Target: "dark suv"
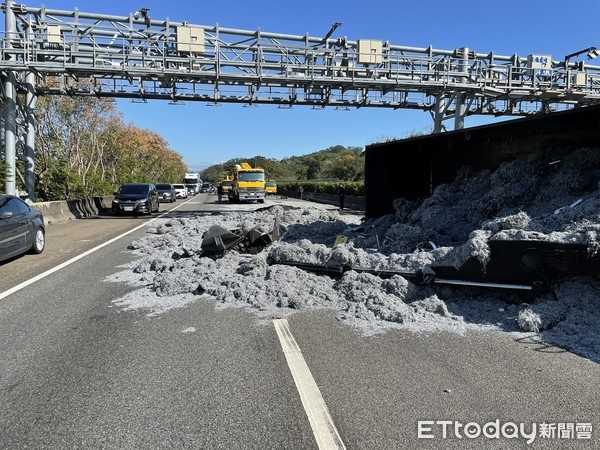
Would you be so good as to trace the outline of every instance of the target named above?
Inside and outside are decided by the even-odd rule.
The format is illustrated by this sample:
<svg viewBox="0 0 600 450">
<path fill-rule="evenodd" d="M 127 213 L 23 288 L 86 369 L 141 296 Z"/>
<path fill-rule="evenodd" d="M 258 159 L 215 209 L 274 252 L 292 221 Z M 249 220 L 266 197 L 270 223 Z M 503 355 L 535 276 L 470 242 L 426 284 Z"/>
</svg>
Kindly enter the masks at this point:
<svg viewBox="0 0 600 450">
<path fill-rule="evenodd" d="M 119 190 L 114 193 L 115 197 L 112 203 L 112 210 L 114 214 L 127 213 L 137 213 L 148 214 L 159 211 L 159 197 L 158 192 L 154 184 L 148 183 L 128 183 L 121 186 Z"/>
</svg>

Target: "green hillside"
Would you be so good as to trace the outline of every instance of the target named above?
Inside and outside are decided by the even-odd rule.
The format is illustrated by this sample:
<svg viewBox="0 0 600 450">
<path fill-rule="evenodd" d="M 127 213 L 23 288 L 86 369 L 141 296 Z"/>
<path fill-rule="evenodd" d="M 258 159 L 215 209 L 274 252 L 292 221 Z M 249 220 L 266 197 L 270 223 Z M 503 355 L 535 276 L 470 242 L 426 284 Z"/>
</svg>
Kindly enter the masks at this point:
<svg viewBox="0 0 600 450">
<path fill-rule="evenodd" d="M 305 155 L 289 157 L 279 160 L 257 156 L 250 158 L 240 158 L 232 159 L 224 163 L 211 166 L 202 172 L 201 179 L 208 181 L 218 181 L 233 170 L 236 163 L 247 162 L 252 166 L 264 168 L 268 178 L 280 181 L 329 179 L 338 179 L 342 181 L 362 181 L 364 177 L 364 149 L 360 147 L 346 147 L 339 145 Z"/>
</svg>

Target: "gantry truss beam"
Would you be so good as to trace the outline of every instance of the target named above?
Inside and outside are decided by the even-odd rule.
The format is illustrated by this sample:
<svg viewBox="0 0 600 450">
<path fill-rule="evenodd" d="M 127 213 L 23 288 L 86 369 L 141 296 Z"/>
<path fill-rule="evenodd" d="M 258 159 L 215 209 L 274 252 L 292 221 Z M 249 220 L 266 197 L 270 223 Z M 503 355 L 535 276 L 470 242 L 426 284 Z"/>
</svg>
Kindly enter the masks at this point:
<svg viewBox="0 0 600 450">
<path fill-rule="evenodd" d="M 0 57 L 0 67 L 3 71 L 34 72 L 38 77 L 36 90 L 38 94 L 87 95 L 145 100 L 160 99 L 176 101 L 232 102 L 250 104 L 305 105 L 342 108 L 359 107 L 408 108 L 426 110 L 446 119 L 462 107 L 461 114 L 520 115 L 600 102 L 600 67 L 590 66 L 583 68 L 575 63 L 558 62 L 542 69 L 531 67 L 527 57 L 476 53 L 467 49 L 445 50 L 401 46 L 379 41 L 382 47 L 374 49 L 359 48 L 361 42 L 338 38 L 325 38 L 233 29 L 150 19 L 147 9 L 125 17 L 13 5 L 18 32 L 5 38 Z"/>
</svg>

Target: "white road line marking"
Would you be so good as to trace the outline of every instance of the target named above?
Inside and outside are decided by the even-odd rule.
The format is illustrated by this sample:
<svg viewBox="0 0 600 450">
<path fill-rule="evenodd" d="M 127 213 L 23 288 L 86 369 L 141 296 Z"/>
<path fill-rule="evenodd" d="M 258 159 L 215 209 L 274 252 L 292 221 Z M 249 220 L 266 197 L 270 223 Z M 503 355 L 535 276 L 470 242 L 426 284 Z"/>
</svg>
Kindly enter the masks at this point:
<svg viewBox="0 0 600 450">
<path fill-rule="evenodd" d="M 124 233 L 89 250 L 61 264 L 26 281 L 4 292 L 0 293 L 0 300 L 1 300 L 42 279 L 83 258 L 133 232 L 147 225 L 173 211 L 180 207 L 185 203 L 182 204 L 169 210 L 158 216 Z"/>
<path fill-rule="evenodd" d="M 342 449 L 346 448 L 334 423 L 317 385 L 302 355 L 301 351 L 290 330 L 286 319 L 275 319 L 273 322 L 288 364 L 315 437 L 319 449 L 324 450 Z"/>
</svg>

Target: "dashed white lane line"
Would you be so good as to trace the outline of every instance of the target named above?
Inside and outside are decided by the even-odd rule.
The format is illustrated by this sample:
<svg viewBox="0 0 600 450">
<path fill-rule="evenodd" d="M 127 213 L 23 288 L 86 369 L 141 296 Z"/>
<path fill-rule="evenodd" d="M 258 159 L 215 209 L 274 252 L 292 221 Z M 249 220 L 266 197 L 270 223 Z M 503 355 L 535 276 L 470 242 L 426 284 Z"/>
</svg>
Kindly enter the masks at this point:
<svg viewBox="0 0 600 450">
<path fill-rule="evenodd" d="M 67 261 L 20 284 L 0 293 L 0 300 L 1 300 L 42 279 L 56 272 L 85 257 L 125 236 L 138 230 L 171 212 L 182 206 L 185 202 L 168 211 L 132 229 L 93 248 Z"/>
<path fill-rule="evenodd" d="M 317 385 L 302 355 L 301 351 L 290 330 L 286 319 L 277 319 L 273 322 L 289 367 L 294 380 L 318 446 L 322 450 L 345 449 L 345 446 L 334 423 Z"/>
</svg>

